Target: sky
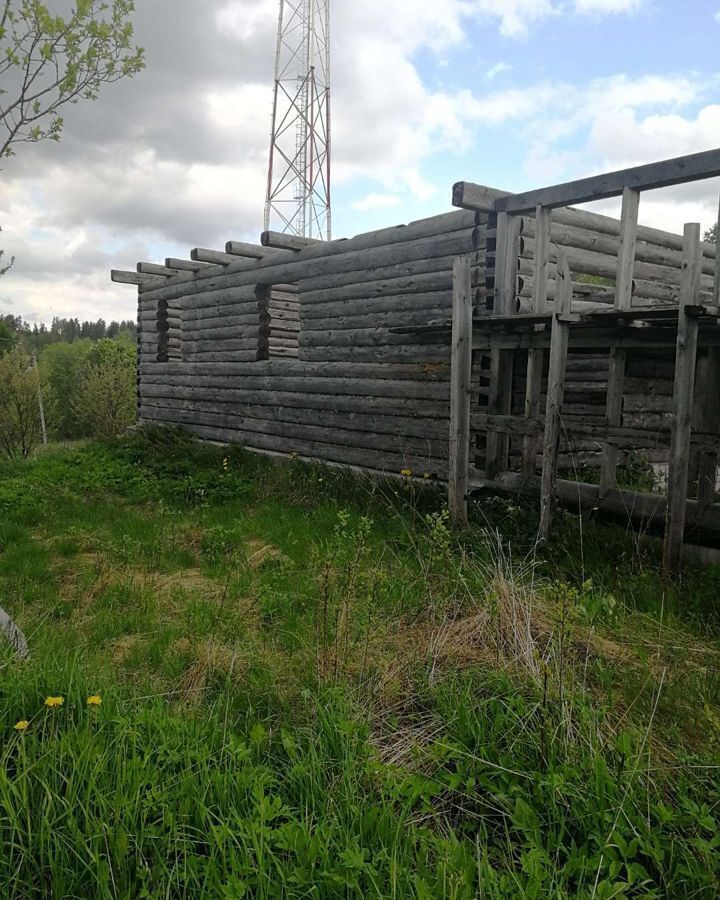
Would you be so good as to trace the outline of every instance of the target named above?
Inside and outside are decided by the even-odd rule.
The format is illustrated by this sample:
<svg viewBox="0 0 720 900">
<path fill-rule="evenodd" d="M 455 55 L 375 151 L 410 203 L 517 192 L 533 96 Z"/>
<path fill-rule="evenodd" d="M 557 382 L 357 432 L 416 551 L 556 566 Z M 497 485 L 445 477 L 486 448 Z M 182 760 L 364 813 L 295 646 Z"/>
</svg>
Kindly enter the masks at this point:
<svg viewBox="0 0 720 900">
<path fill-rule="evenodd" d="M 331 0 L 333 237 L 342 237 L 450 210 L 452 183 L 463 179 L 514 192 L 720 146 L 720 0 Z M 135 40 L 146 49 L 147 68 L 135 78 L 104 87 L 98 100 L 66 109 L 63 141 L 21 146 L 0 168 L 0 244 L 17 262 L 0 281 L 0 312 L 49 323 L 53 316 L 114 320 L 136 316 L 136 290 L 110 282 L 110 268 L 134 269 L 138 260 L 162 262 L 166 256 L 186 257 L 193 246 L 222 249 L 227 239 L 257 241 L 261 230 L 268 155 L 278 0 L 136 0 Z M 642 195 L 640 222 L 681 232 L 684 221 L 700 221 L 704 229 L 716 221 L 720 182 L 712 181 Z M 611 200 L 595 208 L 612 213 L 618 208 Z"/>
</svg>

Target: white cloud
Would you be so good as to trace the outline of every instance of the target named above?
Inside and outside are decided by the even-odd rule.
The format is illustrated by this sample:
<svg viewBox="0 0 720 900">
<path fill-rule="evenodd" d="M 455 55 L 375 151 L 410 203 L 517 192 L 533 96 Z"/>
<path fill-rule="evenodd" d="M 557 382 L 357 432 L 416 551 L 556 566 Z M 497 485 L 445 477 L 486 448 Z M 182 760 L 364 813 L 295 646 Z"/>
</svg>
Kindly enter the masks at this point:
<svg viewBox="0 0 720 900">
<path fill-rule="evenodd" d="M 560 13 L 560 8 L 549 0 L 501 0 L 472 0 L 471 7 L 479 13 L 499 20 L 501 34 L 505 37 L 512 38 L 522 38 L 528 35 L 530 28 L 535 22 Z"/>
<path fill-rule="evenodd" d="M 370 193 L 352 204 L 352 208 L 359 211 L 365 211 L 383 208 L 395 207 L 400 204 L 401 199 L 398 195 L 392 194 Z"/>
<path fill-rule="evenodd" d="M 498 75 L 512 71 L 512 65 L 505 62 L 499 62 L 485 72 L 483 76 L 486 81 L 491 81 L 497 77 Z"/>
<path fill-rule="evenodd" d="M 629 13 L 637 11 L 645 2 L 645 0 L 575 0 L 575 8 L 580 13 L 593 13 L 606 14 Z"/>
</svg>

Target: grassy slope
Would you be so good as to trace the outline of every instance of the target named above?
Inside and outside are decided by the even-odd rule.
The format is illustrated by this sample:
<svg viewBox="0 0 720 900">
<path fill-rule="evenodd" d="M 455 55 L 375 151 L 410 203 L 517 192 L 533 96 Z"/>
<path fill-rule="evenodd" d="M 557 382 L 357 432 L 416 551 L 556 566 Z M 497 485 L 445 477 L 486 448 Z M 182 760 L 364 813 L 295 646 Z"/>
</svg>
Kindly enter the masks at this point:
<svg viewBox="0 0 720 900">
<path fill-rule="evenodd" d="M 670 588 L 622 530 L 562 517 L 553 544 L 538 555 L 533 548 L 534 510 L 488 497 L 477 504 L 474 527 L 458 537 L 448 531 L 438 495 L 408 484 L 369 485 L 340 472 L 295 463 L 279 467 L 240 451 L 200 446 L 165 431 L 106 447 L 87 445 L 0 468 L 0 602 L 27 631 L 33 657 L 23 665 L 3 656 L 0 689 L 0 881 L 9 897 L 242 897 L 715 897 L 720 893 L 718 751 L 720 728 L 718 571 L 696 569 Z M 49 694 L 66 698 L 62 709 L 44 709 Z M 85 706 L 87 695 L 103 696 L 99 710 Z M 31 721 L 25 733 L 12 728 L 22 718 Z"/>
</svg>

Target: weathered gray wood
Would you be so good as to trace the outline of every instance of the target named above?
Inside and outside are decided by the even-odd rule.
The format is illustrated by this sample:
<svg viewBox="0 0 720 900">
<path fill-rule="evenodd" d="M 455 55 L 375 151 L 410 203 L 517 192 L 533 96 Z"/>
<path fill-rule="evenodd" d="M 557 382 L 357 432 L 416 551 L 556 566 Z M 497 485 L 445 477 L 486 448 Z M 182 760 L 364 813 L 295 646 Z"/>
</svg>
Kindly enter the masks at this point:
<svg viewBox="0 0 720 900">
<path fill-rule="evenodd" d="M 197 319 L 216 318 L 224 318 L 230 316 L 252 316 L 259 317 L 266 314 L 264 304 L 256 299 L 254 294 L 247 294 L 245 300 L 236 287 L 228 292 L 217 292 L 217 298 L 207 295 L 203 295 L 200 302 L 196 303 L 193 298 L 193 304 L 186 307 L 182 312 L 183 321 L 189 322 Z"/>
<path fill-rule="evenodd" d="M 450 414 L 448 500 L 451 519 L 456 526 L 463 526 L 467 524 L 468 511 L 467 500 L 470 458 L 470 420 L 472 368 L 472 357 L 471 344 L 473 311 L 470 262 L 466 257 L 455 260 L 453 271 L 453 283 L 451 358 Z"/>
<path fill-rule="evenodd" d="M 696 461 L 691 454 L 690 466 L 696 470 L 697 486 L 697 516 L 701 517 L 707 507 L 714 502 L 717 485 L 717 472 L 720 443 L 720 372 L 720 348 L 708 348 L 699 354 L 697 362 L 695 397 L 692 426 L 693 431 L 717 434 L 717 448 L 699 454 Z M 656 400 L 668 401 L 664 396 Z"/>
<path fill-rule="evenodd" d="M 113 269 L 111 272 L 111 281 L 115 283 L 124 284 L 137 285 L 137 286 L 150 284 L 155 285 L 159 285 L 164 284 L 164 279 L 153 276 L 130 271 Z"/>
<path fill-rule="evenodd" d="M 700 224 L 690 223 L 684 227 L 685 245 L 684 280 L 681 294 L 675 360 L 675 376 L 673 398 L 673 424 L 668 477 L 667 510 L 663 562 L 664 571 L 669 574 L 677 571 L 680 565 L 684 536 L 689 466 L 688 448 L 691 431 L 697 351 L 698 320 L 684 313 L 685 306 L 695 304 L 699 291 L 700 259 Z"/>
<path fill-rule="evenodd" d="M 536 233 L 533 286 L 532 313 L 543 314 L 548 306 L 548 280 L 552 219 L 552 211 L 538 206 L 535 217 Z M 545 352 L 541 349 L 530 349 L 527 356 L 525 406 L 525 415 L 528 419 L 537 417 L 540 407 L 543 368 Z M 539 436 L 527 435 L 523 441 L 523 453 L 521 471 L 526 479 L 534 477 L 539 444 Z"/>
<path fill-rule="evenodd" d="M 637 190 L 651 190 L 720 176 L 720 149 L 718 149 L 603 174 L 532 191 L 499 198 L 495 202 L 495 210 L 513 213 L 531 212 L 539 205 L 554 208 L 620 196 L 625 188 Z"/>
<path fill-rule="evenodd" d="M 203 262 L 169 257 L 165 259 L 165 266 L 169 268 L 181 271 L 196 272 L 213 265 L 205 262 Z"/>
<path fill-rule="evenodd" d="M 512 313 L 517 292 L 517 259 L 521 221 L 516 217 L 500 214 L 498 218 L 497 233 L 496 272 L 494 299 L 494 314 L 507 315 Z M 493 350 L 491 354 L 490 385 L 488 400 L 488 412 L 495 414 L 509 414 L 511 404 L 514 355 L 511 351 Z M 487 437 L 485 463 L 487 477 L 494 478 L 498 473 L 507 469 L 509 449 L 509 439 L 507 435 L 492 433 Z"/>
<path fill-rule="evenodd" d="M 264 247 L 295 251 L 298 251 L 320 242 L 314 239 L 273 231 L 263 231 L 260 237 L 261 245 Z"/>
<path fill-rule="evenodd" d="M 163 265 L 147 262 L 138 262 L 136 268 L 138 273 L 158 276 L 163 277 L 169 277 L 175 275 L 180 270 L 175 270 Z"/>
<path fill-rule="evenodd" d="M 405 326 L 420 326 L 435 322 L 448 322 L 451 315 L 451 305 L 445 306 L 431 306 L 427 308 L 413 309 L 403 308 L 382 313 L 373 313 L 357 315 L 337 316 L 323 319 L 313 318 L 302 318 L 302 328 L 306 331 L 324 331 L 360 328 L 369 328 L 386 329 Z"/>
<path fill-rule="evenodd" d="M 338 347 L 332 346 L 319 348 L 307 347 L 302 348 L 301 358 L 307 361 L 348 362 L 356 361 L 393 363 L 410 361 L 432 363 L 449 363 L 449 347 L 445 346 L 423 345 L 399 345 L 382 348 L 369 346 L 357 347 Z"/>
<path fill-rule="evenodd" d="M 193 248 L 190 255 L 192 260 L 212 263 L 215 265 L 221 265 L 225 266 L 238 261 L 236 256 L 225 252 L 204 248 Z"/>
<path fill-rule="evenodd" d="M 289 254 L 267 247 L 245 242 L 231 240 L 225 243 L 225 253 L 234 256 L 250 259 L 261 259 L 270 257 L 279 258 L 287 258 Z"/>
<path fill-rule="evenodd" d="M 714 275 L 713 296 L 713 304 L 720 307 L 720 209 L 719 207 L 716 232 L 716 245 Z"/>
<path fill-rule="evenodd" d="M 452 191 L 452 204 L 457 207 L 472 210 L 494 212 L 496 201 L 509 195 L 507 192 L 469 182 L 461 182 L 454 183 Z"/>
<path fill-rule="evenodd" d="M 633 277 L 640 196 L 638 191 L 625 188 L 623 195 L 614 305 L 616 309 L 624 310 L 631 308 L 633 287 Z M 623 396 L 626 364 L 626 353 L 624 349 L 612 346 L 610 350 L 609 372 L 606 402 L 606 425 L 612 427 L 620 426 L 622 422 Z M 599 495 L 604 496 L 610 488 L 616 485 L 616 477 L 618 458 L 618 447 L 611 442 L 606 442 L 603 448 Z"/>
<path fill-rule="evenodd" d="M 254 334 L 248 329 L 243 329 L 243 336 L 223 338 L 209 337 L 208 339 L 196 338 L 194 334 L 189 336 L 186 332 L 183 336 L 183 351 L 188 354 L 215 350 L 250 350 L 267 342 L 267 334 L 256 329 Z"/>
<path fill-rule="evenodd" d="M 256 366 L 223 364 L 209 368 L 189 365 L 172 366 L 159 372 L 162 378 L 166 378 L 169 374 L 180 377 L 201 377 L 209 372 L 213 376 L 255 376 L 269 374 L 288 377 L 293 384 L 298 385 L 301 377 L 312 383 L 317 376 L 327 384 L 327 379 L 336 380 L 340 383 L 345 379 L 355 380 L 359 385 L 366 379 L 370 380 L 370 387 L 376 384 L 380 384 L 387 380 L 412 384 L 416 382 L 437 383 L 442 384 L 448 391 L 447 396 L 449 401 L 449 365 L 429 365 L 424 363 L 348 362 L 343 364 L 335 363 L 321 364 L 293 363 Z M 146 371 L 148 375 L 152 375 L 153 369 L 151 365 Z M 302 380 L 303 387 L 307 381 Z"/>
<path fill-rule="evenodd" d="M 205 364 L 229 362 L 254 362 L 264 360 L 267 352 L 266 348 L 246 349 L 239 349 L 217 350 L 219 349 L 197 351 L 183 347 L 182 357 L 185 361 Z"/>
<path fill-rule="evenodd" d="M 30 656 L 29 648 L 27 640 L 23 632 L 20 628 L 4 609 L 0 607 L 0 631 L 4 636 L 19 659 L 24 660 Z"/>
<path fill-rule="evenodd" d="M 539 540 L 547 540 L 550 533 L 557 475 L 557 457 L 559 447 L 565 378 L 565 370 L 568 350 L 569 326 L 562 318 L 570 311 L 572 296 L 572 285 L 569 267 L 561 252 L 559 274 L 566 285 L 564 293 L 558 296 L 557 308 L 552 321 L 552 334 L 549 355 L 547 395 L 543 444 L 543 462 L 541 484 Z"/>
<path fill-rule="evenodd" d="M 317 321 L 352 319 L 356 317 L 401 317 L 403 313 L 421 312 L 430 310 L 436 312 L 438 317 L 450 318 L 452 298 L 451 290 L 443 291 L 363 299 L 345 301 L 336 305 L 330 304 L 322 304 L 316 307 L 310 304 L 303 303 L 300 309 L 300 319 L 307 328 L 314 328 Z"/>
</svg>

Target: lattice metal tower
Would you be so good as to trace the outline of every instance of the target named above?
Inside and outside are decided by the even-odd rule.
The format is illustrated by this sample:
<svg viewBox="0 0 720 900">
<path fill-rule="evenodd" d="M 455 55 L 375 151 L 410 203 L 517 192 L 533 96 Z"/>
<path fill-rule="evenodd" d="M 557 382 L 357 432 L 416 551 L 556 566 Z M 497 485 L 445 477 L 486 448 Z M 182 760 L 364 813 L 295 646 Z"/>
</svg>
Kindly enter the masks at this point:
<svg viewBox="0 0 720 900">
<path fill-rule="evenodd" d="M 330 177 L 330 87 L 329 0 L 280 0 L 275 71 L 272 129 L 264 227 L 304 237 L 326 240 L 331 238 Z"/>
</svg>

